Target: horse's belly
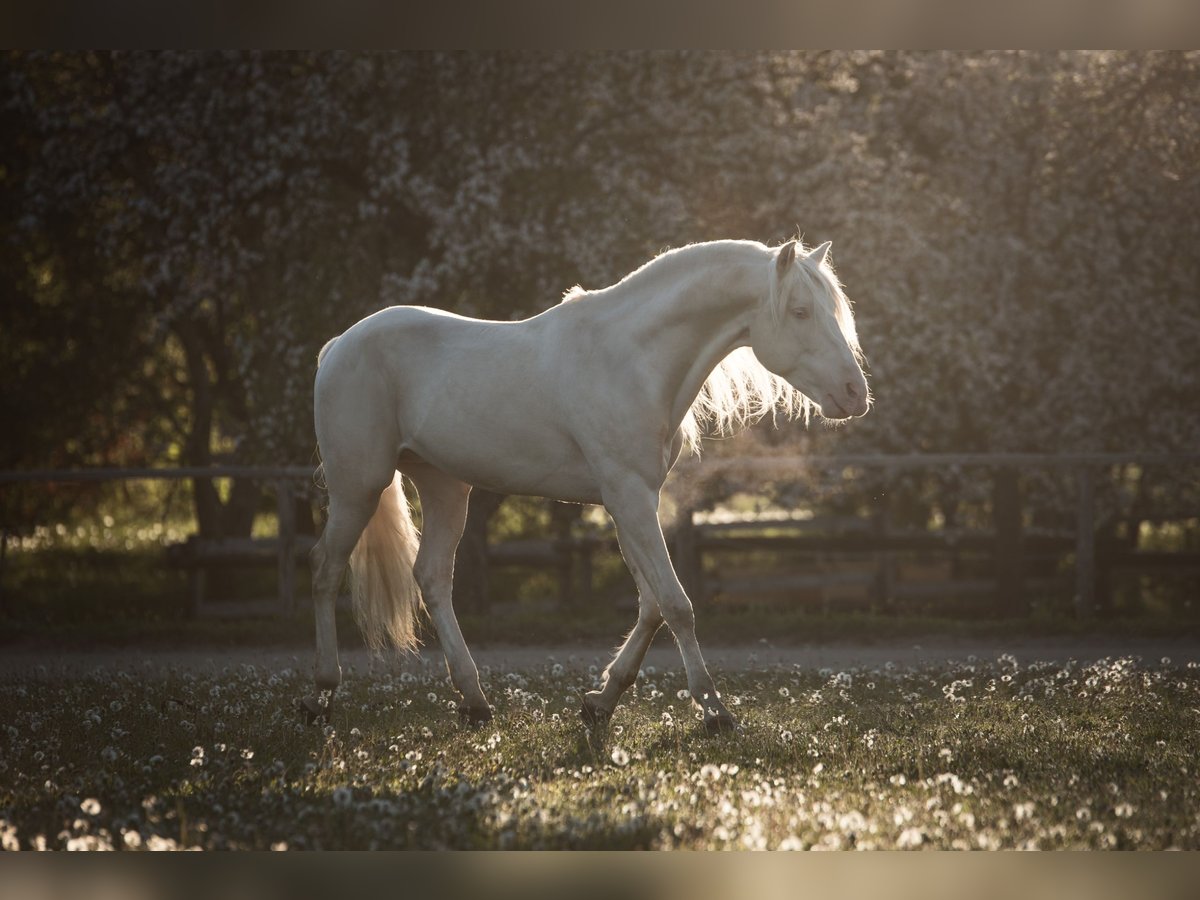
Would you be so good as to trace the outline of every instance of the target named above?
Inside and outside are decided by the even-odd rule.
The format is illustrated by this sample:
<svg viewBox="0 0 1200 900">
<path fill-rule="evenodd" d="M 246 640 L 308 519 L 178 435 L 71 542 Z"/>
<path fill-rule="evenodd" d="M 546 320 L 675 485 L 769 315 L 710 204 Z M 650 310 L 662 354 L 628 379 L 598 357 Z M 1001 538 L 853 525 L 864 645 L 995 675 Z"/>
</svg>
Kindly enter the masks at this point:
<svg viewBox="0 0 1200 900">
<path fill-rule="evenodd" d="M 561 434 L 529 432 L 508 434 L 506 429 L 473 428 L 469 433 L 427 433 L 404 445 L 404 449 L 442 470 L 467 483 L 500 493 L 539 496 L 568 501 L 588 503 L 601 503 L 599 487 L 591 469 L 573 441 Z"/>
</svg>

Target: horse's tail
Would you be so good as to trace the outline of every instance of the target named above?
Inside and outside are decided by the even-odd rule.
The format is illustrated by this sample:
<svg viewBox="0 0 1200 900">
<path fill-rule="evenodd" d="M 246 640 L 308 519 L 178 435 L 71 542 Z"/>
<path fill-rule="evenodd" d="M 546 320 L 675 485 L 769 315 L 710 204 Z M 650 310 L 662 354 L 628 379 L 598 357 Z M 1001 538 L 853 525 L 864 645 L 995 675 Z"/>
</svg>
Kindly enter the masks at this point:
<svg viewBox="0 0 1200 900">
<path fill-rule="evenodd" d="M 413 572 L 419 538 L 403 488 L 401 475 L 397 471 L 391 484 L 382 494 L 376 511 L 364 530 L 350 556 L 351 586 L 354 614 L 368 646 L 377 651 L 390 643 L 402 650 L 415 651 L 420 643 L 416 635 L 417 616 L 423 609 L 423 600 Z"/>
</svg>

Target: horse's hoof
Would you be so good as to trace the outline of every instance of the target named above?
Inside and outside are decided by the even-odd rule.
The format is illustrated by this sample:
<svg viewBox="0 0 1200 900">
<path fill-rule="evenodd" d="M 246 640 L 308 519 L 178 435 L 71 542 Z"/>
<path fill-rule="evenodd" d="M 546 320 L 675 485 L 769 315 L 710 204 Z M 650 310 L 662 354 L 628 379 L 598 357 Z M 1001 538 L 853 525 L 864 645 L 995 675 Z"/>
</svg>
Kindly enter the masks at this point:
<svg viewBox="0 0 1200 900">
<path fill-rule="evenodd" d="M 322 706 L 317 698 L 313 697 L 304 697 L 297 701 L 297 707 L 302 716 L 305 725 L 310 726 L 322 720 L 328 720 L 329 710 L 329 705 Z"/>
<path fill-rule="evenodd" d="M 740 732 L 741 728 L 733 716 L 726 712 L 711 716 L 706 716 L 704 720 L 705 731 L 710 735 L 715 735 L 723 733 Z"/>
<path fill-rule="evenodd" d="M 580 716 L 583 723 L 588 729 L 607 726 L 611 718 L 611 713 L 593 704 L 585 694 L 581 703 Z"/>
<path fill-rule="evenodd" d="M 493 718 L 493 712 L 490 706 L 486 706 L 482 708 L 472 707 L 466 704 L 460 704 L 457 709 L 459 721 L 472 727 L 476 727 L 489 723 Z"/>
</svg>

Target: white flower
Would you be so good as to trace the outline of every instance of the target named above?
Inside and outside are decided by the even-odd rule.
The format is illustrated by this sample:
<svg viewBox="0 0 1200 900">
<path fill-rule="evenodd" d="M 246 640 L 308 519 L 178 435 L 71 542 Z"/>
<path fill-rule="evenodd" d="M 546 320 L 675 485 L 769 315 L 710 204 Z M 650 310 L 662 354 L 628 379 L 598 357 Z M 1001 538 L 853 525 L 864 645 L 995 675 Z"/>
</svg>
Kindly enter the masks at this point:
<svg viewBox="0 0 1200 900">
<path fill-rule="evenodd" d="M 611 760 L 617 765 L 622 767 L 628 764 L 630 759 L 629 755 L 623 748 L 615 747 L 611 753 Z"/>
</svg>

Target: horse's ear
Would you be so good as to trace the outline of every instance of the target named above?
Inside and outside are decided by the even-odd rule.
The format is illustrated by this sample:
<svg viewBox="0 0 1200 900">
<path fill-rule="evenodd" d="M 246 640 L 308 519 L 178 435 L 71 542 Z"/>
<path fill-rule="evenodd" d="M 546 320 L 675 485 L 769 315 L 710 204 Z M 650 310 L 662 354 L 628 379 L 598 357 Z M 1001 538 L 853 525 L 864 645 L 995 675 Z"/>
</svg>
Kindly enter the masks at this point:
<svg viewBox="0 0 1200 900">
<path fill-rule="evenodd" d="M 782 246 L 777 254 L 776 263 L 777 272 L 781 275 L 788 270 L 794 261 L 796 253 L 796 241 L 793 240 Z"/>
<path fill-rule="evenodd" d="M 805 261 L 811 263 L 814 267 L 818 267 L 826 261 L 831 245 L 831 241 L 827 241 L 822 244 L 813 250 L 805 257 Z"/>
</svg>

